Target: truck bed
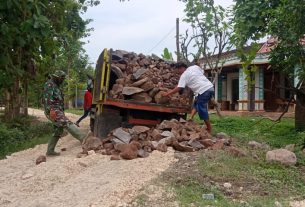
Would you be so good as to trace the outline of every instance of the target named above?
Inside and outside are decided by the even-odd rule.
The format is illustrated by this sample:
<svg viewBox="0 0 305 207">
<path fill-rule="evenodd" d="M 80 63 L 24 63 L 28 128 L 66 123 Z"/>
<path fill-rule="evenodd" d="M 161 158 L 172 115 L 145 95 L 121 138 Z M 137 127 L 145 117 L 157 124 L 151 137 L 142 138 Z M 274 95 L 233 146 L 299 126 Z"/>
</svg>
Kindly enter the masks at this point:
<svg viewBox="0 0 305 207">
<path fill-rule="evenodd" d="M 177 107 L 168 105 L 153 103 L 145 103 L 132 100 L 128 100 L 116 99 L 107 98 L 105 102 L 102 104 L 106 105 L 110 105 L 122 108 L 130 109 L 134 109 L 148 111 L 162 112 L 169 113 L 186 113 L 190 112 L 190 107 Z"/>
</svg>

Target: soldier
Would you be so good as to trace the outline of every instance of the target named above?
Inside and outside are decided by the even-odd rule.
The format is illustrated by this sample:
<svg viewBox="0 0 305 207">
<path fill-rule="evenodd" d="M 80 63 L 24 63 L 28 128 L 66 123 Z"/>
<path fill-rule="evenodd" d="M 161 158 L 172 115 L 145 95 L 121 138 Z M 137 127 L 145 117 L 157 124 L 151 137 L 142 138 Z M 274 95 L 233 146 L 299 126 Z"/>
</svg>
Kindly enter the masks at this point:
<svg viewBox="0 0 305 207">
<path fill-rule="evenodd" d="M 81 142 L 85 139 L 86 135 L 81 132 L 64 114 L 64 97 L 62 92 L 60 86 L 65 79 L 66 73 L 60 70 L 57 70 L 45 84 L 44 87 L 44 95 L 43 99 L 44 105 L 44 111 L 47 118 L 52 122 L 53 126 L 53 130 L 54 134 L 50 139 L 48 143 L 48 146 L 46 155 L 51 156 L 57 156 L 61 154 L 54 151 L 57 143 L 59 139 L 62 135 L 65 128 L 72 136 L 73 136 Z"/>
</svg>

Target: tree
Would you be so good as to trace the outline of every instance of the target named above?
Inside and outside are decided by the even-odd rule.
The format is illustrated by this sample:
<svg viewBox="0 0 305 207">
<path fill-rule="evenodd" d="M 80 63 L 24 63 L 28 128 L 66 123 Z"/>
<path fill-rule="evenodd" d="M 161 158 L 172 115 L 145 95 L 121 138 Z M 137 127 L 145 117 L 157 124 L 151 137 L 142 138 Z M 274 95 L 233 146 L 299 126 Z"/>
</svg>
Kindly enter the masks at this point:
<svg viewBox="0 0 305 207">
<path fill-rule="evenodd" d="M 24 102 L 27 102 L 27 90 L 29 81 L 39 74 L 43 74 L 51 71 L 55 69 L 54 61 L 62 49 L 65 45 L 66 40 L 71 40 L 75 41 L 86 35 L 86 24 L 89 22 L 84 20 L 80 17 L 80 12 L 85 11 L 88 6 L 97 4 L 100 1 L 86 0 L 81 0 L 77 1 L 73 0 L 58 1 L 54 0 L 28 0 L 22 1 L 13 0 L 9 1 L 0 1 L 0 45 L 1 49 L 0 58 L 0 90 L 5 92 L 5 99 L 6 105 L 5 110 L 5 118 L 11 119 L 19 115 L 21 104 L 21 95 L 24 95 Z"/>
<path fill-rule="evenodd" d="M 219 61 L 221 61 L 223 52 L 231 48 L 230 38 L 231 34 L 231 30 L 229 22 L 230 12 L 225 10 L 223 7 L 214 5 L 214 0 L 187 0 L 186 3 L 185 14 L 186 12 L 186 17 L 184 21 L 190 24 L 192 29 L 192 33 L 190 35 L 188 29 L 185 33 L 181 38 L 181 50 L 182 58 L 189 62 L 189 56 L 193 56 L 193 59 L 198 59 L 203 56 L 204 63 L 203 65 L 204 69 L 211 68 L 212 77 L 214 82 L 217 76 L 221 72 L 223 63 Z M 191 46 L 196 51 L 193 53 L 189 52 Z"/>
<path fill-rule="evenodd" d="M 234 21 L 235 43 L 240 52 L 241 61 L 245 62 L 244 67 L 246 70 L 251 64 L 251 62 L 255 56 L 244 53 L 242 49 L 248 42 L 257 42 L 262 38 L 271 35 L 275 40 L 269 56 L 270 62 L 273 68 L 285 74 L 290 79 L 297 80 L 295 84 L 291 83 L 289 87 L 284 89 L 291 91 L 296 97 L 295 126 L 297 130 L 305 130 L 305 62 L 304 39 L 305 29 L 304 25 L 305 13 L 305 0 L 236 0 L 236 4 L 234 7 Z"/>
<path fill-rule="evenodd" d="M 169 52 L 168 48 L 164 48 L 163 53 L 162 55 L 161 53 L 162 58 L 166 60 L 173 60 L 172 54 L 173 53 Z"/>
</svg>

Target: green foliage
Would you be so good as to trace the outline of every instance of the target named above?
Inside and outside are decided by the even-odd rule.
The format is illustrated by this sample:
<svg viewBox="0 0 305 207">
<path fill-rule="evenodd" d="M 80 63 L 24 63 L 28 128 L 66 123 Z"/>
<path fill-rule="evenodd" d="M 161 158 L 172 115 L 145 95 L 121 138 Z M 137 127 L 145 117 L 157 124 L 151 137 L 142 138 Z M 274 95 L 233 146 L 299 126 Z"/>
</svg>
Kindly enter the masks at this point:
<svg viewBox="0 0 305 207">
<path fill-rule="evenodd" d="M 234 8 L 234 21 L 235 43 L 238 49 L 242 50 L 245 44 L 246 45 L 248 41 L 252 42 L 256 42 L 267 35 L 274 37 L 273 47 L 274 47 L 270 54 L 270 61 L 273 67 L 292 78 L 295 74 L 295 67 L 298 66 L 297 74 L 300 80 L 305 80 L 305 56 L 303 44 L 305 40 L 299 41 L 304 37 L 305 31 L 303 24 L 305 13 L 305 5 L 303 0 L 278 0 L 280 1 L 266 0 L 262 1 L 258 0 L 236 0 L 236 4 Z M 248 63 L 252 61 L 255 57 L 248 57 Z"/>
<path fill-rule="evenodd" d="M 162 55 L 161 55 L 164 60 L 173 60 L 172 54 L 173 53 L 169 52 L 168 48 L 164 48 L 163 53 Z"/>
<path fill-rule="evenodd" d="M 181 36 L 181 48 L 182 58 L 188 61 L 190 55 L 194 59 L 198 59 L 203 57 L 204 63 L 203 65 L 204 69 L 208 68 L 212 70 L 213 79 L 215 78 L 216 74 L 221 72 L 222 65 L 221 56 L 223 52 L 230 49 L 232 45 L 230 42 L 231 33 L 231 29 L 230 18 L 231 14 L 230 10 L 225 10 L 223 7 L 214 5 L 214 0 L 191 0 L 186 2 L 186 6 L 185 10 L 186 18 L 183 20 L 188 23 L 189 23 L 192 29 L 192 33 L 190 35 L 188 29 L 185 34 L 186 35 Z M 190 48 L 195 48 L 195 53 L 189 52 Z"/>
<path fill-rule="evenodd" d="M 15 103 L 19 100 L 18 96 L 23 95 L 24 88 L 28 87 L 29 80 L 31 80 L 29 88 L 34 88 L 36 93 L 38 84 L 36 81 L 38 79 L 41 88 L 46 75 L 59 68 L 64 68 L 67 70 L 74 70 L 78 72 L 85 69 L 88 64 L 88 58 L 84 53 L 80 39 L 88 35 L 89 30 L 85 26 L 91 21 L 82 19 L 80 14 L 86 11 L 89 6 L 97 5 L 100 1 L 92 0 L 84 0 L 80 1 L 70 0 L 61 1 L 37 0 L 31 0 L 19 1 L 13 0 L 11 1 L 1 1 L 0 4 L 0 45 L 1 49 L 0 58 L 0 89 L 4 89 L 7 93 L 11 94 L 13 98 L 9 100 L 10 104 L 20 107 L 20 103 Z M 6 115 L 10 114 L 9 108 Z"/>
<path fill-rule="evenodd" d="M 14 152 L 26 149 L 30 147 L 33 147 L 38 144 L 46 143 L 52 131 L 52 127 L 50 123 L 43 123 L 37 122 L 34 118 L 30 117 L 19 117 L 7 123 L 0 122 L 0 158 L 2 158 L 6 155 Z"/>
</svg>

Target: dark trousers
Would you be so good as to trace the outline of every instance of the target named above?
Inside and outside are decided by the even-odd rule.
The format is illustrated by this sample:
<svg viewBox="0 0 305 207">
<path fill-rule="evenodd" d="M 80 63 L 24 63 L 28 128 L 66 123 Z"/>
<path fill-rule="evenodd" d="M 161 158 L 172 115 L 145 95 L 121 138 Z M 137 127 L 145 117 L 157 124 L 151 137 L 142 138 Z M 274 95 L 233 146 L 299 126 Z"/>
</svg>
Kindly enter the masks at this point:
<svg viewBox="0 0 305 207">
<path fill-rule="evenodd" d="M 86 110 L 84 110 L 84 113 L 82 117 L 80 117 L 76 123 L 78 124 L 85 118 L 89 115 L 90 111 L 90 109 Z"/>
</svg>

